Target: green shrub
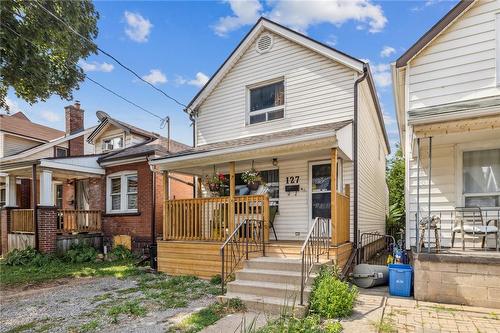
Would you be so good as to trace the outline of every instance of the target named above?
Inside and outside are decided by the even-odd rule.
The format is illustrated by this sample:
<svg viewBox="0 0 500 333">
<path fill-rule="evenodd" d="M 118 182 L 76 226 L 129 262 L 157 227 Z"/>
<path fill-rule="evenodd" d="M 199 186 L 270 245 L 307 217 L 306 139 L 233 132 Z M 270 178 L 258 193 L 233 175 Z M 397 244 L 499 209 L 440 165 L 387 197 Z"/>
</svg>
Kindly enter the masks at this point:
<svg viewBox="0 0 500 333">
<path fill-rule="evenodd" d="M 84 243 L 79 243 L 75 244 L 72 244 L 70 248 L 64 255 L 64 260 L 73 263 L 80 263 L 91 262 L 95 261 L 96 257 L 97 257 L 97 253 L 96 249 Z"/>
<path fill-rule="evenodd" d="M 132 252 L 127 248 L 123 245 L 118 245 L 114 247 L 110 253 L 110 254 L 113 259 L 120 260 L 128 260 L 133 259 L 134 256 Z"/>
<path fill-rule="evenodd" d="M 267 325 L 257 330 L 258 333 L 279 333 L 283 332 L 294 333 L 300 333 L 304 332 L 311 333 L 339 333 L 343 331 L 342 325 L 338 322 L 330 322 L 322 323 L 320 317 L 317 315 L 310 315 L 302 319 L 292 316 L 282 316 L 275 320 L 269 321 Z M 247 331 L 255 331 L 251 329 Z"/>
<path fill-rule="evenodd" d="M 211 280 L 210 278 L 210 283 L 214 285 L 220 285 L 222 281 L 221 275 L 219 274 L 212 276 Z"/>
<path fill-rule="evenodd" d="M 314 283 L 313 290 L 310 299 L 310 309 L 311 313 L 317 314 L 324 318 L 330 319 L 335 318 L 341 318 L 349 316 L 352 312 L 358 293 L 356 286 L 351 286 L 346 282 L 341 281 L 336 274 L 336 268 L 324 267 L 320 272 Z"/>
<path fill-rule="evenodd" d="M 29 266 L 43 267 L 49 264 L 53 261 L 57 260 L 53 255 L 49 255 L 40 253 L 31 247 L 27 247 L 27 248 L 23 250 L 15 249 L 7 254 L 5 260 L 5 264 L 11 266 Z"/>
</svg>

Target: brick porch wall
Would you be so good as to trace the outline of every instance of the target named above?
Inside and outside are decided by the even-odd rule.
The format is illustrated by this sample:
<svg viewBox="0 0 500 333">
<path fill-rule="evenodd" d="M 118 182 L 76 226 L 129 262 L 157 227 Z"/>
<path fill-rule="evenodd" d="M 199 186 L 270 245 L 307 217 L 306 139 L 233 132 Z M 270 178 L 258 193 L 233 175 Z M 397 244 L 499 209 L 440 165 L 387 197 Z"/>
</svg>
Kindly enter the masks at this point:
<svg viewBox="0 0 500 333">
<path fill-rule="evenodd" d="M 57 207 L 38 206 L 37 213 L 38 239 L 39 251 L 42 253 L 56 253 L 57 226 Z"/>
<path fill-rule="evenodd" d="M 469 253 L 454 255 L 456 254 L 421 254 L 423 253 L 414 256 L 414 295 L 416 300 L 486 307 L 500 308 L 500 256 L 495 256 L 492 252 L 488 255 L 477 255 Z"/>
<path fill-rule="evenodd" d="M 0 243 L 2 254 L 4 254 L 8 253 L 8 233 L 10 229 L 11 220 L 10 215 L 11 208 L 7 207 L 3 207 L 0 211 L 0 221 L 1 243 Z"/>
</svg>

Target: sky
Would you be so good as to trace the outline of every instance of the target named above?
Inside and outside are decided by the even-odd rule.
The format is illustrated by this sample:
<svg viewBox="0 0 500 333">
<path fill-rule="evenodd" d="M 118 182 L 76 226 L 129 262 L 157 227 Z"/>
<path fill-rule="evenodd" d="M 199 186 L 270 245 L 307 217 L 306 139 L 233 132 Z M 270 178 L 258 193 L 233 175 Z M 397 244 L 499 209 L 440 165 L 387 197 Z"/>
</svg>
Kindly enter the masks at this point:
<svg viewBox="0 0 500 333">
<path fill-rule="evenodd" d="M 393 151 L 399 139 L 394 110 L 394 103 L 391 84 L 390 63 L 394 61 L 455 5 L 457 1 L 430 0 L 422 1 L 375 1 L 371 0 L 323 1 L 249 0 L 245 1 L 142 1 L 94 1 L 100 15 L 99 24 L 99 33 L 96 43 L 102 48 L 136 71 L 143 78 L 182 102 L 187 104 L 222 63 L 261 16 L 265 16 L 361 60 L 369 61 L 374 76 L 388 134 Z M 130 74 L 104 55 L 98 53 L 79 62 L 90 77 L 158 115 L 171 117 L 172 138 L 192 145 L 192 130 L 189 119 L 179 106 Z M 74 99 L 80 101 L 85 113 L 85 127 L 97 124 L 96 111 L 101 110 L 116 118 L 154 132 L 166 135 L 166 129 L 160 128 L 160 120 L 130 105 L 86 79 L 74 93 Z M 11 88 L 7 97 L 12 112 L 24 111 L 32 121 L 64 130 L 64 106 L 72 103 L 55 96 L 46 101 L 31 105 L 16 97 Z"/>
</svg>

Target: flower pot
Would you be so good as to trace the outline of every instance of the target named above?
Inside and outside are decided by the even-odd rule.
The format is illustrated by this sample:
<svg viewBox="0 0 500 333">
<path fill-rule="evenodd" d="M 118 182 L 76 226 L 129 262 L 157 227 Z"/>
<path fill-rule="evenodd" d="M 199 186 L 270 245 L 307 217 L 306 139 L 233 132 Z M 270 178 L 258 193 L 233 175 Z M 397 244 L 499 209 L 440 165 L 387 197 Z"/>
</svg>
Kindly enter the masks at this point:
<svg viewBox="0 0 500 333">
<path fill-rule="evenodd" d="M 220 185 L 215 183 L 210 183 L 209 186 L 209 190 L 212 192 L 218 192 L 220 188 Z"/>
<path fill-rule="evenodd" d="M 249 182 L 247 185 L 247 186 L 250 191 L 254 191 L 258 189 L 260 185 L 260 182 Z"/>
</svg>

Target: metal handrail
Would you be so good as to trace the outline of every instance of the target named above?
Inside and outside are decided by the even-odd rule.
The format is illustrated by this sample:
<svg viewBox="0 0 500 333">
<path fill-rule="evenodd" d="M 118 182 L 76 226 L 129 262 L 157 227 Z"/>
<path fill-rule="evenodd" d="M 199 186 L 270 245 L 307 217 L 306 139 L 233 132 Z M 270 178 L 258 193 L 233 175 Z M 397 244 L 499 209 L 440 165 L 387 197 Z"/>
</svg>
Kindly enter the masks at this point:
<svg viewBox="0 0 500 333">
<path fill-rule="evenodd" d="M 224 288 L 226 284 L 243 258 L 247 260 L 249 259 L 249 253 L 260 252 L 265 256 L 264 222 L 263 220 L 251 219 L 245 219 L 243 222 L 236 226 L 236 227 L 226 240 L 221 247 L 221 283 L 222 293 L 224 293 Z M 245 231 L 242 237 L 241 234 L 243 230 Z"/>
<path fill-rule="evenodd" d="M 316 217 L 301 248 L 301 281 L 300 304 L 304 306 L 304 291 L 315 263 L 319 263 L 319 259 L 321 255 L 327 254 L 327 258 L 329 259 L 330 238 L 330 233 L 331 219 Z"/>
</svg>

